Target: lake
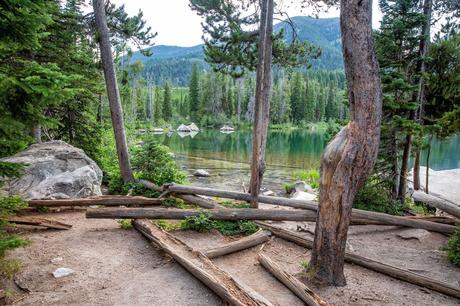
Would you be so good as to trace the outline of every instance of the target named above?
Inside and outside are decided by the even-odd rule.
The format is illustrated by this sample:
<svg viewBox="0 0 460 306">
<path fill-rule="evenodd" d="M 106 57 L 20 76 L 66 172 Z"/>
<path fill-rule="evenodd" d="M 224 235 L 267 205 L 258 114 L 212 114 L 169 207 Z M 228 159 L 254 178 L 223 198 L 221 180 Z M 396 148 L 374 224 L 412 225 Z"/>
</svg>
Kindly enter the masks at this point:
<svg viewBox="0 0 460 306">
<path fill-rule="evenodd" d="M 208 178 L 198 178 L 190 176 L 189 180 L 193 185 L 208 186 L 237 190 L 242 190 L 243 183 L 247 187 L 249 180 L 249 169 L 251 156 L 252 138 L 252 132 L 248 130 L 236 131 L 229 134 L 224 134 L 217 130 L 203 130 L 194 135 L 190 135 L 173 133 L 169 135 L 163 134 L 154 135 L 162 143 L 168 146 L 176 155 L 176 159 L 183 169 L 192 174 L 195 169 L 204 169 L 212 175 Z M 302 169 L 319 168 L 321 155 L 326 145 L 324 134 L 312 132 L 307 130 L 270 130 L 268 134 L 266 157 L 267 168 L 265 173 L 263 186 L 280 194 L 282 193 L 284 183 L 293 181 L 293 174 L 297 171 Z M 433 140 L 430 161 L 430 168 L 437 170 L 460 168 L 460 135 L 456 135 L 445 141 Z M 425 165 L 426 152 L 423 152 L 422 165 Z"/>
</svg>

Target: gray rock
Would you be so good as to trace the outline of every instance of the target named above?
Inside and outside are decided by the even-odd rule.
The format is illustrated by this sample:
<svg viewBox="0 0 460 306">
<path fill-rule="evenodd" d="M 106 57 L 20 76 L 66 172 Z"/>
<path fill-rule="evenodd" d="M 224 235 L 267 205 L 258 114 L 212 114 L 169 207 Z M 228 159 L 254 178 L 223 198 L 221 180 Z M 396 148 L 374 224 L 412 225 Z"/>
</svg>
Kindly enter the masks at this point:
<svg viewBox="0 0 460 306">
<path fill-rule="evenodd" d="M 430 233 L 430 232 L 424 229 L 406 229 L 408 230 L 404 230 L 398 234 L 397 233 L 397 237 L 404 239 L 414 239 L 421 240 L 431 234 Z"/>
<path fill-rule="evenodd" d="M 294 184 L 294 188 L 296 191 L 309 192 L 313 192 L 313 188 L 310 185 L 303 181 L 296 181 Z"/>
<path fill-rule="evenodd" d="M 314 194 L 309 193 L 301 191 L 296 191 L 291 197 L 291 199 L 302 200 L 308 201 L 312 201 L 316 200 L 316 195 Z"/>
<path fill-rule="evenodd" d="M 62 267 L 64 268 L 59 268 L 57 269 L 52 273 L 55 278 L 59 278 L 67 276 L 72 274 L 76 272 L 74 270 L 69 268 L 66 268 Z"/>
<path fill-rule="evenodd" d="M 73 198 L 78 198 L 101 195 L 102 172 L 96 163 L 87 156 L 82 150 L 72 146 L 62 141 L 52 141 L 43 143 L 31 145 L 28 149 L 13 156 L 1 159 L 2 161 L 16 163 L 23 163 L 27 164 L 24 174 L 20 178 L 10 181 L 7 187 L 10 195 L 21 195 L 27 199 L 47 199 L 54 198 L 58 199 Z"/>
<path fill-rule="evenodd" d="M 194 173 L 193 175 L 199 177 L 208 177 L 211 175 L 208 172 L 203 169 L 197 169 Z"/>
</svg>

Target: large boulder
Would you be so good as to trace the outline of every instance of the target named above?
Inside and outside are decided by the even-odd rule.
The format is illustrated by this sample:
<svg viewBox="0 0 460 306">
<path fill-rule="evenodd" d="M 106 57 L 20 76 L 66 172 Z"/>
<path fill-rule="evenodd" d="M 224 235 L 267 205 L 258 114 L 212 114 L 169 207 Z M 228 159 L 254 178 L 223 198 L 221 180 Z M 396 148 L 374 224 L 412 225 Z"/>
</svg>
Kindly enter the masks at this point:
<svg viewBox="0 0 460 306">
<path fill-rule="evenodd" d="M 2 161 L 16 163 L 22 163 L 27 164 L 24 174 L 20 178 L 10 181 L 7 187 L 10 195 L 21 195 L 27 199 L 71 198 L 78 198 L 101 195 L 101 190 L 102 172 L 98 165 L 85 154 L 83 150 L 74 147 L 62 141 L 52 141 L 43 143 L 31 145 L 28 149 L 13 156 L 1 159 Z"/>
</svg>

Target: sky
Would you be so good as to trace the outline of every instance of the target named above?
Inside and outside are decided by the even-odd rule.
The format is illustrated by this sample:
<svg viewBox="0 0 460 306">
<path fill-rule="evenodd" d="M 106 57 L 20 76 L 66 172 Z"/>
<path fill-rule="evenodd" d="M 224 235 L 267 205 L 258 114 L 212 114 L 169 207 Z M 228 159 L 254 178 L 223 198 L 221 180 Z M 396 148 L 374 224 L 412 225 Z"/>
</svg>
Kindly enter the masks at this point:
<svg viewBox="0 0 460 306">
<path fill-rule="evenodd" d="M 135 14 L 141 9 L 144 13 L 144 17 L 150 27 L 151 26 L 153 32 L 159 33 L 154 40 L 155 45 L 193 46 L 202 43 L 202 38 L 201 17 L 197 16 L 195 12 L 190 9 L 188 0 L 113 0 L 111 1 L 117 5 L 125 4 L 125 9 L 130 15 Z M 373 27 L 378 28 L 381 17 L 381 13 L 378 9 L 377 0 L 373 0 Z M 290 17 L 302 15 L 312 15 L 312 11 L 305 10 L 301 11 L 298 7 L 292 6 L 286 9 Z M 319 17 L 338 17 L 340 12 L 336 9 L 330 9 L 329 12 L 319 14 Z M 293 1 L 283 0 L 287 3 Z"/>
</svg>

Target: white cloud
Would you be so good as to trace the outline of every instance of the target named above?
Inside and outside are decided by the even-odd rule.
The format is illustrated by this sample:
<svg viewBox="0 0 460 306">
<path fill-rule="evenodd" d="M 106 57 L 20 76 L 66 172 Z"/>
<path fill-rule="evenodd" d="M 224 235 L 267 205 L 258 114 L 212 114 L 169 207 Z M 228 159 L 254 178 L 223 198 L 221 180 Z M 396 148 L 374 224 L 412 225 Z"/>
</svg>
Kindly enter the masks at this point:
<svg viewBox="0 0 460 306">
<path fill-rule="evenodd" d="M 189 6 L 189 0 L 129 0 L 111 0 L 117 5 L 125 4 L 126 11 L 131 15 L 137 13 L 140 9 L 143 11 L 145 19 L 154 32 L 159 32 L 154 41 L 156 45 L 167 45 L 190 46 L 196 45 L 202 43 L 201 35 L 202 37 L 201 19 Z M 293 6 L 286 9 L 291 17 L 301 15 L 312 15 L 312 11 L 306 10 L 300 10 L 299 7 Z M 378 9 L 377 0 L 373 0 L 373 5 L 374 9 L 373 16 L 373 27 L 378 28 L 381 17 L 381 13 Z M 330 9 L 329 12 L 320 13 L 318 17 L 338 17 L 339 13 L 338 9 Z"/>
</svg>

